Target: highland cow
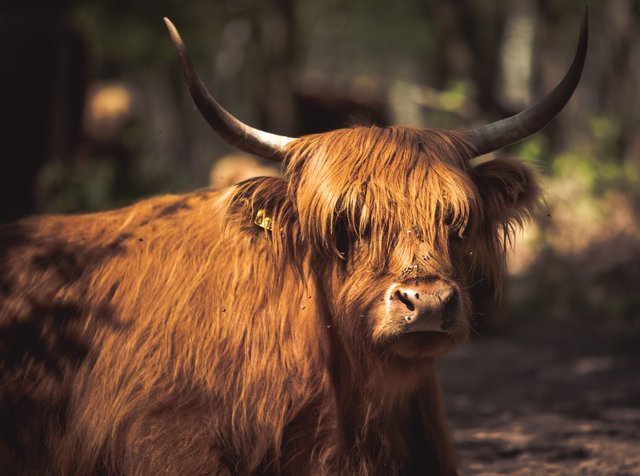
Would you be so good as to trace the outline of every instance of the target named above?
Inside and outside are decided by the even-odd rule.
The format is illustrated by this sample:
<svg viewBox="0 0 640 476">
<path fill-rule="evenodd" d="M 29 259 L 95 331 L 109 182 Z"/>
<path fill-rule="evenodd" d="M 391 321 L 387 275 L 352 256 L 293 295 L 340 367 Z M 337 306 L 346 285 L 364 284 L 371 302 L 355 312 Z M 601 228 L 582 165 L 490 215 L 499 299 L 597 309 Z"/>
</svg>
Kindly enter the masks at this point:
<svg viewBox="0 0 640 476">
<path fill-rule="evenodd" d="M 447 427 L 434 362 L 439 355 L 468 338 L 471 311 L 468 296 L 471 272 L 499 281 L 504 270 L 506 241 L 536 205 L 540 190 L 532 170 L 516 160 L 497 159 L 478 165 L 469 159 L 519 141 L 543 128 L 566 104 L 579 80 L 586 52 L 587 30 L 584 22 L 577 52 L 569 72 L 548 97 L 513 118 L 462 131 L 362 126 L 292 139 L 265 133 L 241 123 L 218 105 L 196 76 L 177 31 L 168 23 L 192 97 L 207 120 L 224 139 L 247 152 L 283 162 L 283 176 L 254 178 L 226 189 L 147 199 L 121 210 L 85 215 L 29 218 L 0 229 L 0 466 L 5 474 L 78 474 L 148 475 L 249 474 L 333 475 L 456 474 L 455 450 Z"/>
</svg>

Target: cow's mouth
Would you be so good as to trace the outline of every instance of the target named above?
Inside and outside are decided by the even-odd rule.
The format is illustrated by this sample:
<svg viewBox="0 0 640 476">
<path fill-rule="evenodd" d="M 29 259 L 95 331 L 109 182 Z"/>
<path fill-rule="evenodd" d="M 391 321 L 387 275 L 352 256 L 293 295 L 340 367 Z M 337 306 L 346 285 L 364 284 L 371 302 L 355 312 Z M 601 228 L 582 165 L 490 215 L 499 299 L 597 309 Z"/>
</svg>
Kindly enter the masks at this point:
<svg viewBox="0 0 640 476">
<path fill-rule="evenodd" d="M 423 330 L 419 331 L 400 334 L 397 339 L 390 343 L 390 351 L 403 357 L 417 358 L 423 356 L 425 357 L 438 355 L 454 347 L 461 339 L 455 333 L 441 330 Z"/>
</svg>

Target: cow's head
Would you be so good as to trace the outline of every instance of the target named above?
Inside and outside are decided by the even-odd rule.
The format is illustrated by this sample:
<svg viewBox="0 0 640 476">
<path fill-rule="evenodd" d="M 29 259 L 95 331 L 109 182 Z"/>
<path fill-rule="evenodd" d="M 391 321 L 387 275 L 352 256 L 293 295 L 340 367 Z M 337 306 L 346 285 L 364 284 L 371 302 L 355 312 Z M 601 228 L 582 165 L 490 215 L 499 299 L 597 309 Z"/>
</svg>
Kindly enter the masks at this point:
<svg viewBox="0 0 640 476">
<path fill-rule="evenodd" d="M 242 123 L 228 113 L 211 97 L 192 67 L 182 41 L 171 23 L 167 23 L 182 63 L 184 75 L 196 105 L 215 130 L 230 143 L 247 152 L 284 162 L 284 178 L 246 184 L 242 193 L 272 207 L 275 235 L 292 235 L 303 242 L 311 268 L 325 294 L 332 322 L 352 349 L 375 350 L 387 361 L 420 363 L 468 337 L 470 308 L 468 293 L 471 275 L 499 281 L 504 269 L 504 247 L 513 230 L 529 215 L 540 194 L 534 172 L 526 165 L 517 161 L 497 159 L 474 166 L 469 160 L 519 141 L 542 129 L 566 104 L 578 83 L 586 55 L 587 27 L 585 14 L 577 53 L 567 75 L 544 100 L 514 116 L 485 126 L 459 131 L 366 126 L 349 128 L 294 139 L 262 132 Z"/>
<path fill-rule="evenodd" d="M 440 352 L 467 337 L 470 312 L 468 293 L 471 273 L 499 280 L 504 267 L 504 236 L 531 211 L 539 194 L 534 173 L 523 163 L 498 159 L 473 168 L 467 160 L 472 154 L 472 146 L 463 134 L 434 130 L 371 126 L 349 128 L 301 138 L 286 146 L 285 179 L 302 236 L 314 252 L 313 267 L 325 288 L 335 325 L 347 328 L 340 335 L 353 337 L 352 349 L 357 342 L 369 342 L 400 356 L 414 359 Z"/>
</svg>

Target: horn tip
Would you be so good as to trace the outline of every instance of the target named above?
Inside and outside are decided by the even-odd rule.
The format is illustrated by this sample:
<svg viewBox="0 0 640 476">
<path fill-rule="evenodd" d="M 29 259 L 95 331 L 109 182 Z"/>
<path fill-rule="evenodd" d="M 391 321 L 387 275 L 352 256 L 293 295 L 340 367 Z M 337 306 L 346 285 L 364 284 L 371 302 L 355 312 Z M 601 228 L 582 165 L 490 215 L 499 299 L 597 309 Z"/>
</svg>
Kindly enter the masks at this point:
<svg viewBox="0 0 640 476">
<path fill-rule="evenodd" d="M 576 54 L 576 59 L 578 56 L 583 64 L 586 57 L 586 52 L 588 44 L 589 38 L 589 8 L 587 4 L 584 9 L 584 14 L 582 19 L 580 31 L 579 40 L 578 50 Z"/>
<path fill-rule="evenodd" d="M 163 17 L 163 20 L 174 42 L 180 42 L 181 44 L 181 38 L 175 26 L 171 20 L 167 17 Z"/>
<path fill-rule="evenodd" d="M 589 25 L 589 6 L 587 3 L 584 8 L 584 12 L 582 20 L 581 29 L 584 33 L 588 33 Z"/>
</svg>

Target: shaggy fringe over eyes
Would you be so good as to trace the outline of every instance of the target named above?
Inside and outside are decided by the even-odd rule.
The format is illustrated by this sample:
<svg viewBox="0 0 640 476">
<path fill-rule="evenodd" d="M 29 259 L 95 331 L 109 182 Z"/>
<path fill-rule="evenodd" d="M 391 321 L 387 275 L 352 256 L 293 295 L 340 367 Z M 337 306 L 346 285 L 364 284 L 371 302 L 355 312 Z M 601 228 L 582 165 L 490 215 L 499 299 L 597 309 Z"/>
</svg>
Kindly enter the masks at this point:
<svg viewBox="0 0 640 476">
<path fill-rule="evenodd" d="M 342 221 L 352 238 L 367 238 L 371 239 L 369 257 L 375 263 L 382 263 L 409 230 L 437 247 L 436 254 L 447 253 L 447 240 L 443 238 L 451 232 L 460 233 L 468 226 L 474 204 L 475 188 L 466 171 L 465 152 L 468 148 L 461 138 L 447 132 L 418 130 L 398 127 L 358 127 L 303 138 L 293 143 L 289 151 L 286 172 L 290 196 L 295 197 L 302 232 L 312 240 L 312 245 L 333 253 L 338 253 L 335 237 L 336 226 Z"/>
<path fill-rule="evenodd" d="M 274 221 L 273 240 L 277 252 L 301 256 L 301 246 L 343 258 L 343 250 L 340 246 L 340 235 L 346 232 L 349 241 L 366 240 L 368 246 L 364 264 L 378 270 L 389 266 L 389 258 L 410 233 L 428 245 L 438 268 L 450 271 L 457 268 L 451 261 L 451 240 L 461 241 L 468 252 L 467 265 L 478 268 L 491 280 L 500 280 L 504 269 L 505 246 L 537 200 L 538 190 L 531 172 L 526 166 L 506 161 L 489 162 L 474 170 L 467 164 L 474 151 L 461 132 L 398 127 L 359 126 L 300 138 L 288 145 L 283 179 L 264 178 L 247 181 L 239 186 L 232 201 L 233 207 L 245 217 L 253 217 L 260 208 L 269 209 Z M 422 256 L 405 256 L 407 266 L 422 261 Z"/>
</svg>

